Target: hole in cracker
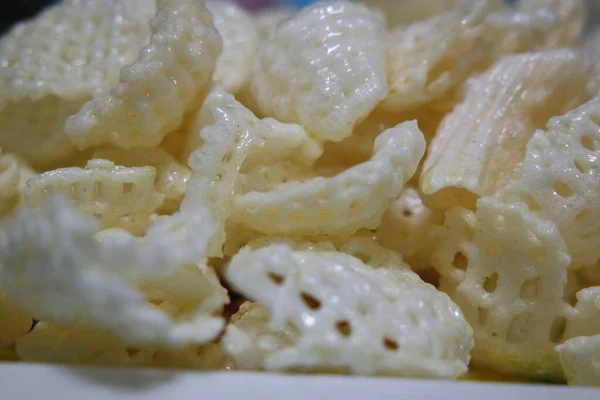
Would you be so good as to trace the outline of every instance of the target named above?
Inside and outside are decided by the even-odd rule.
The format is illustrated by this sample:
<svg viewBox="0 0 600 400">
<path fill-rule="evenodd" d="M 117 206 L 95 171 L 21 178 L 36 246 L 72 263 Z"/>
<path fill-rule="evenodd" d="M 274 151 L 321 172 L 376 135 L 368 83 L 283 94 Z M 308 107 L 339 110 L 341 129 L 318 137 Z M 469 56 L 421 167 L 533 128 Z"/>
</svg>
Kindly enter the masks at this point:
<svg viewBox="0 0 600 400">
<path fill-rule="evenodd" d="M 498 282 L 498 277 L 499 279 L 498 273 L 495 273 L 485 279 L 483 286 L 484 290 L 489 293 L 493 293 L 496 290 Z"/>
<path fill-rule="evenodd" d="M 553 188 L 556 193 L 560 196 L 564 198 L 566 198 L 571 197 L 574 193 L 574 192 L 568 184 L 562 181 L 554 181 L 553 184 Z"/>
<path fill-rule="evenodd" d="M 272 282 L 273 282 L 277 285 L 281 285 L 284 283 L 285 279 L 283 276 L 272 272 L 269 272 L 268 275 Z"/>
<path fill-rule="evenodd" d="M 133 192 L 134 185 L 132 184 L 134 183 L 124 183 L 123 186 L 123 193 L 129 193 Z"/>
<path fill-rule="evenodd" d="M 590 151 L 595 151 L 598 149 L 598 145 L 594 139 L 588 136 L 583 136 L 581 139 L 581 145 L 585 148 Z"/>
<path fill-rule="evenodd" d="M 560 343 L 564 335 L 566 328 L 566 318 L 562 317 L 556 317 L 553 321 L 550 329 L 549 338 L 552 343 Z"/>
<path fill-rule="evenodd" d="M 580 173 L 587 174 L 590 172 L 590 168 L 589 168 L 582 162 L 578 160 L 575 160 L 574 163 L 575 166 Z"/>
<path fill-rule="evenodd" d="M 317 310 L 321 308 L 321 302 L 317 299 L 311 295 L 305 292 L 301 292 L 301 297 L 304 302 L 309 308 L 313 310 Z"/>
<path fill-rule="evenodd" d="M 131 357 L 133 357 L 137 355 L 140 351 L 140 349 L 131 347 L 127 347 L 125 350 L 127 354 Z"/>
<path fill-rule="evenodd" d="M 527 205 L 530 210 L 534 212 L 542 210 L 541 209 L 541 207 L 534 197 L 530 194 L 527 193 L 523 195 L 523 200 Z"/>
<path fill-rule="evenodd" d="M 590 220 L 592 213 L 589 209 L 584 209 L 576 215 L 576 221 L 580 223 Z"/>
<path fill-rule="evenodd" d="M 352 333 L 352 328 L 350 324 L 347 320 L 343 320 L 345 321 L 338 321 L 336 324 L 336 328 L 337 330 L 342 336 L 347 337 L 351 335 Z"/>
<path fill-rule="evenodd" d="M 396 351 L 399 349 L 399 345 L 398 344 L 396 341 L 386 337 L 383 340 L 384 347 L 388 350 L 391 351 Z"/>
<path fill-rule="evenodd" d="M 453 262 L 453 266 L 458 269 L 465 270 L 467 267 L 469 263 L 468 258 L 461 252 L 459 252 L 455 254 Z"/>
<path fill-rule="evenodd" d="M 533 299 L 537 296 L 539 289 L 540 282 L 540 278 L 535 278 L 537 279 L 532 279 L 525 281 L 521 287 L 520 294 L 521 299 Z"/>
</svg>

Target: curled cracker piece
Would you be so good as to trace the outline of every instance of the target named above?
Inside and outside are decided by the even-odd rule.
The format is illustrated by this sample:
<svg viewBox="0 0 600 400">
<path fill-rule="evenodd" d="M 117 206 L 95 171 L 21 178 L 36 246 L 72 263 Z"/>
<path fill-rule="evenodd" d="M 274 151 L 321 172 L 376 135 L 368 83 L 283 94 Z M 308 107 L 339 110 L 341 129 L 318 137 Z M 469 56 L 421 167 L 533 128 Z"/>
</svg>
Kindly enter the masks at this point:
<svg viewBox="0 0 600 400">
<path fill-rule="evenodd" d="M 342 1 L 330 1 L 311 6 L 278 25 L 275 34 L 262 45 L 254 66 L 251 82 L 252 92 L 262 112 L 281 121 L 298 123 L 321 140 L 339 141 L 350 136 L 355 125 L 363 120 L 387 94 L 386 61 L 384 45 L 384 25 L 381 16 L 364 5 Z"/>
<path fill-rule="evenodd" d="M 158 219 L 144 238 L 136 238 L 121 230 L 102 231 L 97 237 L 98 223 L 94 219 L 76 211 L 64 200 L 53 197 L 37 210 L 21 209 L 13 219 L 4 222 L 0 227 L 0 281 L 10 300 L 36 319 L 61 325 L 70 325 L 86 321 L 108 330 L 131 343 L 179 346 L 204 343 L 213 339 L 223 327 L 223 319 L 213 316 L 227 300 L 217 282 L 209 285 L 203 281 L 214 279 L 214 275 L 204 273 L 202 269 L 198 269 L 195 278 L 197 291 L 187 313 L 174 317 L 146 301 L 144 294 L 134 286 L 138 282 L 168 282 L 185 272 L 183 266 L 205 263 L 209 239 L 216 230 L 207 212 L 198 209 L 192 214 L 184 215 L 180 213 Z"/>
<path fill-rule="evenodd" d="M 570 307 L 563 299 L 563 293 L 567 278 L 567 270 L 570 260 L 565 244 L 555 224 L 528 211 L 525 206 L 518 204 L 503 204 L 492 198 L 478 200 L 476 212 L 455 208 L 448 212 L 444 228 L 440 232 L 440 244 L 433 256 L 433 265 L 441 275 L 440 286 L 461 308 L 474 331 L 475 345 L 472 355 L 474 365 L 505 373 L 525 376 L 561 379 L 562 373 L 554 347 L 562 341 L 565 319 L 570 312 Z"/>
<path fill-rule="evenodd" d="M 139 148 L 126 150 L 118 149 L 110 149 L 100 150 L 94 153 L 93 158 L 98 159 L 109 160 L 120 166 L 131 167 L 144 167 L 148 166 L 153 167 L 156 171 L 155 187 L 157 191 L 163 195 L 165 200 L 159 210 L 164 213 L 168 213 L 177 211 L 185 193 L 187 182 L 191 174 L 191 171 L 188 166 L 181 163 L 173 156 L 161 148 Z"/>
<path fill-rule="evenodd" d="M 546 131 L 537 131 L 527 144 L 525 158 L 516 170 L 512 179 L 498 191 L 496 197 L 506 202 L 521 202 L 528 205 L 530 209 L 555 222 L 567 244 L 569 253 L 573 259 L 572 269 L 594 265 L 600 261 L 600 98 L 597 97 L 564 115 L 553 118 L 548 122 Z"/>
<path fill-rule="evenodd" d="M 266 193 L 252 192 L 235 197 L 233 219 L 263 233 L 272 234 L 314 235 L 323 234 L 351 234 L 364 227 L 373 228 L 378 226 L 382 215 L 389 205 L 400 193 L 403 186 L 414 173 L 425 150 L 425 140 L 414 121 L 404 123 L 386 131 L 377 137 L 373 155 L 370 161 L 358 165 L 332 178 L 323 178 L 319 177 L 303 182 L 291 182 L 281 185 L 275 190 Z"/>
<path fill-rule="evenodd" d="M 230 93 L 236 93 L 249 81 L 252 62 L 259 46 L 260 36 L 258 28 L 252 16 L 235 3 L 225 0 L 207 0 L 205 6 L 213 17 L 213 22 L 223 41 L 223 50 L 218 60 L 214 74 L 213 79 L 218 82 Z"/>
<path fill-rule="evenodd" d="M 204 7 L 203 2 L 192 0 L 157 0 L 157 13 L 151 22 L 152 32 L 150 44 L 141 50 L 137 61 L 122 68 L 119 83 L 106 95 L 101 96 L 85 104 L 77 115 L 70 117 L 66 124 L 66 130 L 71 140 L 81 149 L 106 144 L 111 144 L 120 148 L 149 147 L 157 146 L 167 134 L 177 129 L 182 122 L 185 113 L 197 107 L 209 89 L 215 67 L 222 48 L 221 39 L 213 24 L 211 15 Z"/>
<path fill-rule="evenodd" d="M 561 364 L 569 385 L 584 386 L 600 386 L 600 335 L 588 336 L 577 337 L 569 340 L 557 347 Z"/>
<path fill-rule="evenodd" d="M 249 168 L 260 163 L 284 159 L 297 160 L 302 164 L 311 164 L 323 153 L 320 144 L 298 125 L 284 124 L 272 119 L 259 119 L 230 95 L 218 87 L 208 97 L 194 124 L 201 127 L 201 131 L 194 134 L 201 138 L 196 141 L 201 146 L 190 155 L 189 162 L 192 172 L 182 205 L 182 209 L 189 209 L 199 205 L 208 208 L 219 227 L 216 235 L 213 239 L 210 250 L 210 256 L 220 256 L 222 246 L 225 241 L 225 224 L 232 213 L 235 192 L 240 182 L 242 166 Z"/>
<path fill-rule="evenodd" d="M 420 178 L 420 190 L 438 201 L 438 206 L 469 205 L 461 202 L 460 197 L 473 198 L 492 194 L 507 182 L 524 156 L 526 144 L 537 128 L 543 127 L 551 117 L 567 111 L 588 100 L 592 95 L 592 84 L 595 74 L 594 62 L 584 53 L 573 49 L 562 49 L 543 52 L 529 53 L 507 56 L 501 59 L 489 70 L 467 82 L 465 99 L 442 122 L 428 151 Z"/>
<path fill-rule="evenodd" d="M 89 161 L 85 169 L 73 167 L 53 170 L 34 177 L 27 182 L 23 192 L 25 203 L 31 207 L 38 207 L 47 202 L 51 195 L 64 195 L 76 208 L 88 214 L 98 217 L 103 228 L 121 227 L 137 234 L 143 234 L 150 223 L 151 216 L 163 202 L 164 196 L 155 189 L 154 184 L 156 173 L 154 167 L 136 167 L 130 168 L 119 166 L 108 160 L 95 159 Z"/>
<path fill-rule="evenodd" d="M 27 334 L 31 328 L 33 323 L 33 319 L 10 301 L 8 299 L 5 293 L 0 290 L 0 349 L 12 346 L 19 337 Z"/>
<path fill-rule="evenodd" d="M 3 128 L 0 143 L 6 150 L 20 155 L 35 167 L 46 168 L 67 161 L 76 150 L 64 132 L 64 123 L 69 116 L 77 112 L 86 101 L 105 92 L 117 82 L 119 70 L 122 66 L 134 60 L 139 50 L 147 41 L 150 36 L 149 21 L 155 11 L 155 0 L 114 0 L 106 1 L 84 0 L 66 0 L 45 10 L 33 19 L 19 24 L 0 40 L 0 120 Z"/>
<path fill-rule="evenodd" d="M 313 371 L 342 371 L 365 375 L 379 374 L 409 376 L 456 377 L 466 372 L 472 340 L 470 327 L 463 318 L 460 311 L 447 296 L 421 281 L 405 280 L 403 274 L 396 277 L 383 269 L 377 270 L 362 263 L 358 258 L 336 252 L 295 251 L 287 245 L 277 244 L 257 250 L 243 250 L 234 257 L 226 271 L 229 281 L 246 295 L 255 300 L 269 311 L 268 331 L 277 334 L 293 329 L 296 333 L 293 344 L 283 343 L 283 348 L 271 348 L 262 363 L 262 368 L 273 370 L 299 369 Z M 225 348 L 237 345 L 226 341 Z"/>
</svg>

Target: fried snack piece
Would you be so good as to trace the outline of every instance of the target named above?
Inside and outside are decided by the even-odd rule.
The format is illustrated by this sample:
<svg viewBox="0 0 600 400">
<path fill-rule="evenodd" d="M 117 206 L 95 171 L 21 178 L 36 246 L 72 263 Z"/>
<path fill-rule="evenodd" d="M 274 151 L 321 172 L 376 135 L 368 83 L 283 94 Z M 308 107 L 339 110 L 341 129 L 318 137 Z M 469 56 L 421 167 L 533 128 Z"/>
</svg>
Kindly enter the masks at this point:
<svg viewBox="0 0 600 400">
<path fill-rule="evenodd" d="M 182 124 L 185 113 L 197 108 L 209 90 L 216 64 L 222 50 L 222 41 L 213 24 L 211 15 L 204 7 L 203 2 L 192 0 L 157 0 L 157 13 L 151 22 L 152 34 L 149 45 L 140 50 L 138 61 L 122 68 L 119 82 L 109 93 L 98 97 L 84 105 L 77 115 L 70 117 L 66 124 L 66 130 L 70 138 L 81 150 L 103 144 L 111 144 L 119 148 L 150 147 L 157 146 L 167 134 L 175 130 Z"/>
<path fill-rule="evenodd" d="M 228 299 L 214 274 L 207 268 L 197 267 L 207 262 L 206 253 L 210 237 L 215 233 L 215 226 L 206 210 L 196 209 L 194 213 L 181 213 L 158 218 L 143 238 L 137 238 L 120 229 L 98 232 L 99 224 L 95 219 L 73 209 L 66 200 L 54 197 L 37 210 L 24 208 L 12 219 L 4 221 L 0 226 L 0 283 L 11 301 L 36 319 L 67 326 L 86 321 L 112 332 L 130 343 L 161 345 L 175 347 L 193 344 L 202 344 L 214 339 L 222 329 L 224 320 L 212 314 L 220 312 Z M 142 283 L 146 287 L 159 287 L 162 292 L 176 292 L 173 287 L 181 286 L 181 282 L 195 286 L 194 291 L 188 288 L 176 298 L 187 298 L 187 312 L 174 317 L 150 303 L 136 285 Z M 163 294 L 153 294 L 150 298 L 161 298 Z"/>
<path fill-rule="evenodd" d="M 320 140 L 339 141 L 351 135 L 353 128 L 365 118 L 387 94 L 386 59 L 384 44 L 384 24 L 380 15 L 362 4 L 340 1 L 319 3 L 311 6 L 278 25 L 275 34 L 263 43 L 255 62 L 251 82 L 252 92 L 263 114 L 276 118 L 281 121 L 299 123 Z"/>
<path fill-rule="evenodd" d="M 567 281 L 567 267 L 571 261 L 564 242 L 555 224 L 532 213 L 523 204 L 504 204 L 492 198 L 485 198 L 478 201 L 476 213 L 459 207 L 447 211 L 445 225 L 439 233 L 440 244 L 432 259 L 433 265 L 440 274 L 440 289 L 447 293 L 461 308 L 474 331 L 475 347 L 472 354 L 474 366 L 490 369 L 503 373 L 539 378 L 562 379 L 562 370 L 554 347 L 562 342 L 565 319 L 570 313 L 570 307 L 563 299 L 564 288 Z"/>
<path fill-rule="evenodd" d="M 467 82 L 465 99 L 442 122 L 428 151 L 420 178 L 420 190 L 427 195 L 435 195 L 430 204 L 446 209 L 455 205 L 469 206 L 462 198 L 474 198 L 492 194 L 506 183 L 525 154 L 525 146 L 537 128 L 543 127 L 552 116 L 563 114 L 593 97 L 595 70 L 593 61 L 583 52 L 572 49 L 561 49 L 544 52 L 529 53 L 507 56 L 498 61 L 491 69 Z"/>
<path fill-rule="evenodd" d="M 296 251 L 286 244 L 276 244 L 257 250 L 244 249 L 234 257 L 226 271 L 229 281 L 246 295 L 255 300 L 268 312 L 256 308 L 229 327 L 223 341 L 225 351 L 245 367 L 273 370 L 336 371 L 364 375 L 381 375 L 456 377 L 466 372 L 472 340 L 471 330 L 459 310 L 446 295 L 420 280 L 401 265 L 375 269 L 366 265 L 358 259 L 343 253 L 322 251 Z M 353 249 L 364 249 L 363 243 L 353 243 Z M 389 259 L 378 259 L 386 265 Z"/>
<path fill-rule="evenodd" d="M 31 207 L 39 207 L 44 204 L 54 195 L 61 195 L 65 197 L 78 209 L 88 214 L 99 218 L 102 228 L 120 227 L 136 234 L 143 234 L 151 222 L 151 217 L 164 201 L 164 196 L 155 189 L 156 170 L 152 167 L 136 167 L 130 168 L 119 166 L 108 160 L 96 159 L 89 161 L 85 169 L 73 167 L 49 171 L 32 178 L 27 182 L 23 192 L 25 204 Z"/>
<path fill-rule="evenodd" d="M 600 259 L 600 98 L 597 97 L 564 115 L 553 118 L 548 122 L 546 131 L 538 130 L 527 143 L 525 158 L 513 174 L 513 178 L 497 192 L 496 197 L 506 202 L 520 202 L 528 205 L 529 209 L 556 223 L 568 247 L 569 254 L 572 258 L 572 269 L 597 265 Z"/>
<path fill-rule="evenodd" d="M 273 119 L 268 118 L 260 120 L 232 96 L 217 87 L 208 97 L 194 124 L 200 131 L 190 134 L 200 137 L 189 139 L 193 143 L 198 143 L 198 148 L 190 155 L 189 162 L 192 172 L 182 206 L 185 211 L 200 206 L 209 209 L 218 226 L 217 232 L 212 240 L 209 255 L 213 257 L 220 257 L 225 239 L 225 225 L 233 211 L 235 190 L 240 184 L 242 167 L 251 168 L 266 162 L 276 162 L 282 160 L 295 160 L 302 165 L 311 165 L 322 153 L 321 145 L 300 126 L 293 124 L 283 124 Z"/>
<path fill-rule="evenodd" d="M 404 123 L 386 131 L 377 137 L 373 155 L 370 161 L 358 165 L 331 178 L 318 177 L 304 182 L 291 182 L 281 185 L 276 189 L 267 193 L 252 192 L 235 197 L 232 219 L 262 233 L 280 235 L 306 235 L 333 234 L 338 235 L 351 234 L 364 227 L 373 229 L 379 225 L 381 217 L 393 200 L 397 198 L 406 182 L 412 177 L 425 150 L 425 140 L 414 121 Z"/>
<path fill-rule="evenodd" d="M 33 19 L 19 24 L 0 40 L 0 121 L 2 125 L 0 144 L 6 151 L 17 154 L 35 167 L 46 169 L 68 161 L 75 152 L 75 148 L 64 132 L 64 124 L 67 118 L 78 111 L 84 103 L 93 97 L 104 93 L 118 81 L 120 68 L 134 60 L 140 48 L 146 44 L 150 36 L 149 21 L 155 11 L 154 0 L 66 0 L 48 8 Z"/>
</svg>

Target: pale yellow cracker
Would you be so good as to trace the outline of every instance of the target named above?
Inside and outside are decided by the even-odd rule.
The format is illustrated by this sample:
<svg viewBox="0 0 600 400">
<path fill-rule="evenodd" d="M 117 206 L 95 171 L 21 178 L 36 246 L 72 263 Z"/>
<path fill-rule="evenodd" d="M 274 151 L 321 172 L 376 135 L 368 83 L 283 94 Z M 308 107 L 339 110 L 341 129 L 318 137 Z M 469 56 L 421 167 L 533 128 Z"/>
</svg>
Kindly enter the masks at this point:
<svg viewBox="0 0 600 400">
<path fill-rule="evenodd" d="M 85 104 L 76 116 L 70 117 L 66 124 L 66 130 L 71 140 L 81 149 L 104 144 L 110 144 L 123 148 L 157 146 L 167 134 L 177 129 L 183 121 L 184 114 L 198 106 L 209 89 L 215 67 L 222 48 L 222 41 L 213 24 L 211 15 L 204 7 L 203 2 L 192 0 L 157 0 L 157 13 L 151 22 L 152 34 L 149 45 L 140 50 L 138 61 L 122 68 L 119 82 L 110 92 Z"/>
</svg>

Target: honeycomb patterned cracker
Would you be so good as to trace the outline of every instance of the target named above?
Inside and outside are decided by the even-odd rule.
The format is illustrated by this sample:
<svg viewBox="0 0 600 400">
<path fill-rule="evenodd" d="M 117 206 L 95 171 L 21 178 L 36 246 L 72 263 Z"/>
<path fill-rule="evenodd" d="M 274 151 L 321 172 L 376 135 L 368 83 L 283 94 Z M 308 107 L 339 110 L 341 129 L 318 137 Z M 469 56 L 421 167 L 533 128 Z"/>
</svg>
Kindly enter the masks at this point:
<svg viewBox="0 0 600 400">
<path fill-rule="evenodd" d="M 18 154 L 35 167 L 46 168 L 69 160 L 75 150 L 64 131 L 65 120 L 71 115 L 75 114 L 84 103 L 93 97 L 104 93 L 118 81 L 120 67 L 134 60 L 140 48 L 146 44 L 150 36 L 149 22 L 155 10 L 154 0 L 109 0 L 105 1 L 83 0 L 68 0 L 49 8 L 33 19 L 19 24 L 0 40 L 0 118 L 3 128 L 0 143 L 6 150 Z"/>
<path fill-rule="evenodd" d="M 151 23 L 152 33 L 149 44 L 140 51 L 138 60 L 122 68 L 119 83 L 108 93 L 98 97 L 84 105 L 77 115 L 70 117 L 66 124 L 66 132 L 79 149 L 83 149 L 104 144 L 111 144 L 120 148 L 149 147 L 158 145 L 167 134 L 177 129 L 182 124 L 185 113 L 197 108 L 209 90 L 216 64 L 222 49 L 222 41 L 213 24 L 211 15 L 204 7 L 203 2 L 192 0 L 157 0 L 157 13 Z"/>
</svg>

